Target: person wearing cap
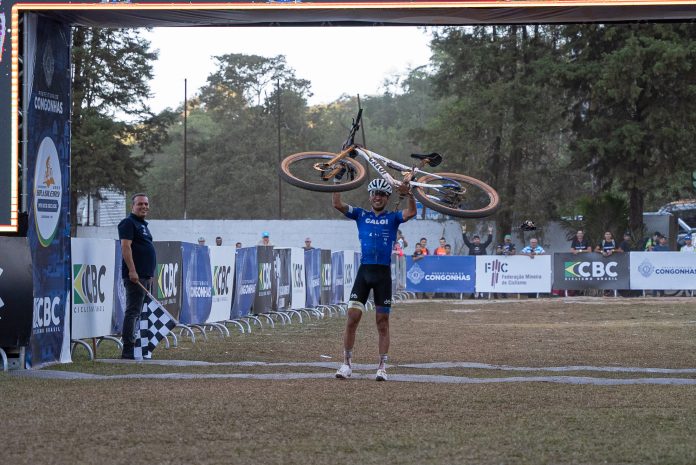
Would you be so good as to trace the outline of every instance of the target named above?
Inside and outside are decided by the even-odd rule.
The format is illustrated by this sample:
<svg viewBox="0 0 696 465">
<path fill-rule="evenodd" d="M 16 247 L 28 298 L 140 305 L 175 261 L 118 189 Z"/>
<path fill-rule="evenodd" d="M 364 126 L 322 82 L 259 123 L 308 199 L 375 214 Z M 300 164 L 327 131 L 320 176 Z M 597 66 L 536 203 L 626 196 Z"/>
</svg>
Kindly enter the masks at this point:
<svg viewBox="0 0 696 465">
<path fill-rule="evenodd" d="M 692 242 L 692 238 L 691 234 L 687 234 L 684 238 L 685 244 L 680 249 L 681 252 L 687 252 L 691 253 L 696 252 L 696 248 L 693 246 Z"/>
<path fill-rule="evenodd" d="M 262 246 L 270 246 L 274 245 L 270 242 L 270 235 L 269 233 L 264 231 L 257 245 Z"/>
<path fill-rule="evenodd" d="M 355 342 L 357 328 L 365 309 L 365 304 L 371 291 L 374 297 L 376 325 L 378 332 L 379 363 L 375 379 L 379 381 L 387 381 L 386 367 L 390 342 L 389 321 L 392 299 L 391 256 L 399 225 L 413 218 L 416 214 L 416 203 L 407 180 L 399 189 L 399 193 L 407 199 L 406 208 L 398 211 L 388 211 L 387 206 L 393 187 L 384 179 L 378 178 L 369 182 L 367 190 L 369 194 L 370 210 L 352 206 L 342 202 L 340 192 L 333 193 L 332 206 L 348 218 L 356 221 L 361 249 L 361 260 L 347 306 L 347 319 L 343 338 L 344 354 L 344 362 L 335 374 L 336 378 L 345 379 L 352 375 L 352 353 Z"/>
<path fill-rule="evenodd" d="M 488 226 L 488 235 L 487 240 L 482 244 L 478 235 L 474 235 L 471 242 L 468 240 L 466 232 L 467 227 L 466 224 L 462 224 L 462 230 L 463 240 L 465 244 L 469 249 L 469 255 L 487 255 L 486 248 L 491 244 L 493 236 L 492 235 L 493 230 L 492 226 Z"/>
<path fill-rule="evenodd" d="M 514 244 L 512 241 L 512 237 L 510 234 L 506 234 L 502 243 L 497 245 L 496 250 L 496 255 L 500 255 L 509 256 L 516 254 L 516 249 Z"/>
<path fill-rule="evenodd" d="M 310 237 L 306 237 L 304 241 L 305 246 L 304 244 L 303 248 L 305 251 L 312 250 L 315 248 L 311 245 L 312 241 Z"/>
<path fill-rule="evenodd" d="M 198 245 L 205 245 L 205 238 L 202 236 L 198 238 Z"/>
</svg>

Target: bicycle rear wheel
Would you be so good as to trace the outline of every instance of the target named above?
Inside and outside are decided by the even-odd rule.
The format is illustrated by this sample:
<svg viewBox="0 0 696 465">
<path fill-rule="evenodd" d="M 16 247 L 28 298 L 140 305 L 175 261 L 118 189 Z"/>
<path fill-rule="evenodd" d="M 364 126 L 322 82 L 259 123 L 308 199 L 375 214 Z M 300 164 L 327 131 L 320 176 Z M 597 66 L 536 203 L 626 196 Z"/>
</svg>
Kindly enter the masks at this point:
<svg viewBox="0 0 696 465">
<path fill-rule="evenodd" d="M 430 184 L 428 187 L 416 186 L 414 193 L 415 197 L 425 206 L 441 213 L 452 216 L 466 218 L 481 218 L 493 214 L 499 206 L 499 197 L 497 192 L 487 184 L 475 178 L 454 173 L 439 173 L 435 175 L 431 174 L 418 178 L 417 182 Z"/>
<path fill-rule="evenodd" d="M 326 163 L 337 155 L 329 152 L 302 152 L 290 155 L 283 160 L 280 165 L 280 176 L 288 183 L 304 189 L 321 192 L 341 192 L 355 189 L 364 183 L 367 174 L 365 167 L 355 160 L 347 157 L 334 166 L 327 166 Z M 321 177 L 322 170 L 318 170 L 314 165 L 326 165 L 319 167 L 329 173 L 338 167 L 344 168 L 348 171 L 344 175 L 345 182 L 336 185 L 332 179 L 324 181 Z"/>
</svg>

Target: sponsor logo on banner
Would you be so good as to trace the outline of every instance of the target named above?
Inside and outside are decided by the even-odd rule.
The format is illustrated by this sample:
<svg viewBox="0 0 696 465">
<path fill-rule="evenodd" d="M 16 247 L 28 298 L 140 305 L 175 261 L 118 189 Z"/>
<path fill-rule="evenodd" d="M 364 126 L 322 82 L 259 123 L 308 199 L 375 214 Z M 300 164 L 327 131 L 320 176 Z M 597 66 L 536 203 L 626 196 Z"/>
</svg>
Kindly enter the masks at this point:
<svg viewBox="0 0 696 465">
<path fill-rule="evenodd" d="M 57 310 L 61 308 L 61 301 L 60 297 L 40 297 L 38 298 L 34 298 L 33 312 L 34 316 L 33 323 L 33 334 L 59 333 L 63 331 L 60 318 L 57 315 Z"/>
<path fill-rule="evenodd" d="M 231 270 L 231 266 L 214 266 L 213 273 L 213 297 L 226 296 L 230 294 L 230 290 L 229 281 Z"/>
<path fill-rule="evenodd" d="M 105 311 L 104 303 L 106 299 L 105 291 L 107 287 L 112 287 L 114 283 L 104 281 L 107 271 L 106 266 L 102 265 L 100 266 L 88 264 L 73 264 L 73 303 L 79 308 L 74 308 L 75 312 Z"/>
<path fill-rule="evenodd" d="M 696 267 L 692 266 L 663 266 L 655 267 L 650 261 L 646 259 L 638 266 L 638 270 L 641 275 L 647 278 L 653 275 L 667 275 L 671 276 L 676 275 L 696 275 Z"/>
<path fill-rule="evenodd" d="M 595 261 L 564 261 L 564 279 L 568 281 L 587 281 L 591 280 L 608 281 L 614 281 L 618 280 L 618 274 L 616 270 L 619 264 L 615 261 L 605 262 Z"/>
<path fill-rule="evenodd" d="M 177 276 L 179 272 L 179 263 L 163 263 L 156 266 L 157 285 L 157 297 L 161 302 L 164 305 L 176 302 L 176 298 L 178 294 L 177 282 L 178 282 Z"/>
<path fill-rule="evenodd" d="M 188 289 L 188 296 L 195 298 L 208 298 L 212 297 L 212 290 L 209 282 L 205 281 L 192 281 Z"/>
<path fill-rule="evenodd" d="M 414 264 L 409 270 L 407 274 L 408 279 L 415 284 L 419 284 L 425 278 L 425 273 L 422 269 L 418 264 Z"/>
<path fill-rule="evenodd" d="M 352 285 L 353 283 L 353 264 L 351 263 L 345 263 L 344 266 L 344 279 L 345 285 Z"/>
<path fill-rule="evenodd" d="M 293 264 L 293 287 L 304 287 L 304 264 Z"/>
<path fill-rule="evenodd" d="M 266 291 L 271 289 L 272 283 L 271 277 L 272 275 L 272 263 L 259 263 L 258 268 L 258 281 L 259 291 Z"/>
<path fill-rule="evenodd" d="M 495 287 L 500 279 L 501 273 L 508 273 L 508 264 L 497 259 L 489 263 L 485 263 L 484 268 L 484 273 L 491 273 L 491 286 Z"/>
<path fill-rule="evenodd" d="M 327 263 L 323 263 L 325 264 L 322 264 L 321 283 L 322 287 L 332 286 L 331 285 L 331 265 Z"/>
<path fill-rule="evenodd" d="M 48 247 L 52 242 L 56 234 L 61 214 L 62 192 L 62 182 L 60 164 L 56 147 L 54 143 L 50 137 L 45 137 L 41 143 L 37 155 L 34 180 L 34 200 L 33 204 L 37 235 L 40 243 L 43 247 Z"/>
</svg>

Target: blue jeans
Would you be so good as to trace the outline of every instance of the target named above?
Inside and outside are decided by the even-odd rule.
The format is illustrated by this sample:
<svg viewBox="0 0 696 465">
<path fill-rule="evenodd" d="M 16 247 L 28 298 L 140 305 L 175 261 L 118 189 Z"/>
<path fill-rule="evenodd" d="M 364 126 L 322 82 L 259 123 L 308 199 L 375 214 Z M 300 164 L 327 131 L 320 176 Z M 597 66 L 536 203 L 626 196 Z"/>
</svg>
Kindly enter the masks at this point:
<svg viewBox="0 0 696 465">
<path fill-rule="evenodd" d="M 139 328 L 139 321 L 146 294 L 142 288 L 125 277 L 124 284 L 126 292 L 126 308 L 124 314 L 124 320 L 122 328 L 123 352 L 123 356 L 132 356 L 136 339 Z M 151 278 L 140 279 L 140 283 L 151 292 Z"/>
</svg>

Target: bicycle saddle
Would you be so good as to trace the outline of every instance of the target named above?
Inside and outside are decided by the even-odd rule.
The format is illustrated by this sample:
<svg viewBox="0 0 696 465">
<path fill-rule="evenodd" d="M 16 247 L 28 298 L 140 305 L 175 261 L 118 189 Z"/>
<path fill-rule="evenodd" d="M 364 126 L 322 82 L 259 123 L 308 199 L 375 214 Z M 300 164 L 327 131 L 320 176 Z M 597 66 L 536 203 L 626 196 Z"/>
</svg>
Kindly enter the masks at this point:
<svg viewBox="0 0 696 465">
<path fill-rule="evenodd" d="M 416 159 L 423 160 L 427 160 L 427 164 L 432 167 L 438 166 L 442 161 L 442 156 L 439 154 L 434 152 L 429 154 L 411 154 L 411 157 Z"/>
</svg>

